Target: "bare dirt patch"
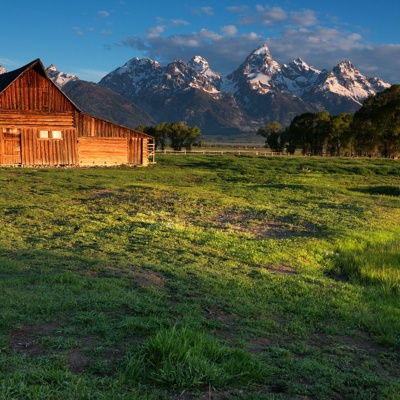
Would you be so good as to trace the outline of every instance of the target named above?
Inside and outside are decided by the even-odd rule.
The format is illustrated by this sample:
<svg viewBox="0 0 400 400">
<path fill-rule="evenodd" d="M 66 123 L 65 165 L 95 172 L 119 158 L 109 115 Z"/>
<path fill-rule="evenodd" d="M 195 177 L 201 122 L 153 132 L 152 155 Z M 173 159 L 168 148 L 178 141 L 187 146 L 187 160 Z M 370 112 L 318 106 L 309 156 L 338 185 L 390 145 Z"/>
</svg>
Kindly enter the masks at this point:
<svg viewBox="0 0 400 400">
<path fill-rule="evenodd" d="M 84 373 L 90 364 L 90 349 L 94 346 L 99 345 L 98 341 L 94 338 L 90 337 L 79 338 L 78 341 L 80 344 L 78 348 L 73 349 L 68 355 L 67 361 L 66 365 L 72 373 L 79 374 Z M 111 365 L 117 360 L 123 358 L 124 354 L 123 348 L 118 346 L 112 346 L 105 348 L 101 356 L 102 360 L 106 361 L 107 365 Z"/>
<path fill-rule="evenodd" d="M 38 357 L 44 355 L 48 355 L 63 352 L 66 356 L 66 365 L 72 373 L 79 374 L 84 373 L 90 363 L 90 350 L 95 346 L 100 346 L 98 339 L 91 337 L 83 337 L 76 339 L 77 345 L 75 348 L 67 350 L 57 347 L 49 347 L 42 344 L 41 340 L 43 337 L 62 338 L 64 336 L 57 333 L 60 326 L 59 322 L 40 325 L 28 325 L 15 328 L 9 333 L 9 343 L 10 347 L 18 352 L 23 353 L 31 357 Z M 123 348 L 118 346 L 111 346 L 104 349 L 102 357 L 110 366 L 117 360 L 124 356 Z"/>
<path fill-rule="evenodd" d="M 312 224 L 307 224 L 303 226 L 297 226 L 285 221 L 273 220 L 267 220 L 264 216 L 253 213 L 226 211 L 228 212 L 222 212 L 211 218 L 201 217 L 197 222 L 206 223 L 217 229 L 228 231 L 233 231 L 238 233 L 249 234 L 258 239 L 273 238 L 284 239 L 299 236 L 309 236 L 314 235 L 320 230 Z"/>
<path fill-rule="evenodd" d="M 24 326 L 18 327 L 14 329 L 10 332 L 10 338 L 9 342 L 11 348 L 24 353 L 31 356 L 39 356 L 44 354 L 48 354 L 50 350 L 40 344 L 40 337 L 46 335 L 53 335 L 58 328 L 60 323 L 53 323 L 51 324 L 46 324 L 34 326 Z"/>
<path fill-rule="evenodd" d="M 156 288 L 165 288 L 165 277 L 161 273 L 149 270 L 139 270 L 134 267 L 123 268 L 119 268 L 111 265 L 104 267 L 101 271 L 87 270 L 84 274 L 96 278 L 110 278 L 108 277 L 126 278 L 132 281 L 132 286 L 139 288 L 155 287 Z"/>
<path fill-rule="evenodd" d="M 285 265 L 270 265 L 272 266 L 267 266 L 266 268 L 269 272 L 273 274 L 288 275 L 293 275 L 297 274 L 297 271 L 290 267 Z"/>
<path fill-rule="evenodd" d="M 218 338 L 228 341 L 232 341 L 234 337 L 236 329 L 236 326 L 238 318 L 235 316 L 230 314 L 223 310 L 216 307 L 212 307 L 214 308 L 209 308 L 205 309 L 206 314 L 207 318 L 212 319 L 218 321 L 222 323 L 222 327 L 220 329 L 216 329 L 215 333 Z"/>
<path fill-rule="evenodd" d="M 114 190 L 97 190 L 92 192 L 94 193 L 92 194 L 94 198 L 101 198 L 110 197 L 116 194 L 118 192 Z"/>
<path fill-rule="evenodd" d="M 248 350 L 252 353 L 255 354 L 259 354 L 266 350 L 265 349 L 274 344 L 274 341 L 270 339 L 263 337 L 253 337 L 255 338 L 251 338 L 247 345 Z"/>
<path fill-rule="evenodd" d="M 375 356 L 388 352 L 395 354 L 400 358 L 400 351 L 390 350 L 382 344 L 377 343 L 374 339 L 363 332 L 358 332 L 357 335 L 352 336 L 346 335 L 333 335 L 317 334 L 309 339 L 308 343 L 313 346 L 338 346 L 349 351 L 349 352 L 362 353 Z"/>
<path fill-rule="evenodd" d="M 152 271 L 134 271 L 132 274 L 133 279 L 133 283 L 134 285 L 138 285 L 142 287 L 149 287 L 164 288 L 165 286 L 165 278 L 159 273 Z"/>
<path fill-rule="evenodd" d="M 89 358 L 85 353 L 85 351 L 79 348 L 75 349 L 68 355 L 67 364 L 68 369 L 73 373 L 78 374 L 83 373 L 89 364 Z"/>
</svg>

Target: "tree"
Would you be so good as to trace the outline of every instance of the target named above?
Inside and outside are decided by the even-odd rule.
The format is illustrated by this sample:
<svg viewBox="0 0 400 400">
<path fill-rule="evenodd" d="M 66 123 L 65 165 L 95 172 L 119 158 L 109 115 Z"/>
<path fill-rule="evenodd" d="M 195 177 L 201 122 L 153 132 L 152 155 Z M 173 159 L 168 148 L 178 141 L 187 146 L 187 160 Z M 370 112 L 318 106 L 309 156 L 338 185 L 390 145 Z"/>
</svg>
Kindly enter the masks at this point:
<svg viewBox="0 0 400 400">
<path fill-rule="evenodd" d="M 189 150 L 191 149 L 193 144 L 201 133 L 200 128 L 196 126 L 188 127 L 185 122 L 181 121 L 179 122 L 166 124 L 165 130 L 167 135 L 170 140 L 172 149 L 180 151 L 184 147 Z"/>
<path fill-rule="evenodd" d="M 155 142 L 155 149 L 159 148 L 162 150 L 164 150 L 166 146 L 167 138 L 166 125 L 167 125 L 166 121 L 156 125 L 156 126 L 154 130 Z"/>
<path fill-rule="evenodd" d="M 332 116 L 327 127 L 328 136 L 327 143 L 327 152 L 332 156 L 341 156 L 344 151 L 348 151 L 352 154 L 353 141 L 354 137 L 350 128 L 353 118 L 353 114 L 347 113 L 343 113 L 336 116 Z"/>
<path fill-rule="evenodd" d="M 293 154 L 297 148 L 301 148 L 303 155 L 323 155 L 326 149 L 328 136 L 328 129 L 331 118 L 330 114 L 325 111 L 314 113 L 308 112 L 295 117 L 288 128 L 285 133 L 287 145 L 286 145 L 288 152 Z"/>
<path fill-rule="evenodd" d="M 303 155 L 311 154 L 314 117 L 314 113 L 305 113 L 295 117 L 292 121 L 287 131 L 287 144 L 288 152 L 293 154 L 297 148 L 301 148 Z"/>
<path fill-rule="evenodd" d="M 265 147 L 269 147 L 273 152 L 283 152 L 285 144 L 281 137 L 282 125 L 277 121 L 273 121 L 268 123 L 267 123 L 266 127 L 258 129 L 257 135 L 262 136 L 266 138 L 266 143 Z"/>
<path fill-rule="evenodd" d="M 330 121 L 331 117 L 329 113 L 325 111 L 314 114 L 312 130 L 311 151 L 312 155 L 323 155 L 326 149 L 328 134 L 328 128 Z"/>
<path fill-rule="evenodd" d="M 364 153 L 372 153 L 378 151 L 385 157 L 389 157 L 397 154 L 400 150 L 400 85 L 392 85 L 391 87 L 365 100 L 362 107 L 355 113 L 352 126 L 355 132 L 355 141 L 359 152 Z"/>
</svg>

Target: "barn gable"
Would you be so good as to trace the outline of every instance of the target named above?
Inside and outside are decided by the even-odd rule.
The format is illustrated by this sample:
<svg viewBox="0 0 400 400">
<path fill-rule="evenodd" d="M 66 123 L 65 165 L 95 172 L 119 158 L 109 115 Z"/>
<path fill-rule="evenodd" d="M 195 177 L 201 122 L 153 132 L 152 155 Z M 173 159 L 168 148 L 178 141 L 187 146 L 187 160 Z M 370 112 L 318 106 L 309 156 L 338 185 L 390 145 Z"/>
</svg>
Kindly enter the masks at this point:
<svg viewBox="0 0 400 400">
<path fill-rule="evenodd" d="M 119 164 L 148 165 L 148 155 L 152 150 L 153 137 L 143 133 L 84 113 L 67 97 L 49 77 L 41 61 L 37 59 L 23 67 L 13 71 L 0 75 L 0 165 L 30 165 L 34 166 L 43 165 L 49 166 L 64 165 L 76 166 L 81 165 L 115 165 Z"/>
</svg>

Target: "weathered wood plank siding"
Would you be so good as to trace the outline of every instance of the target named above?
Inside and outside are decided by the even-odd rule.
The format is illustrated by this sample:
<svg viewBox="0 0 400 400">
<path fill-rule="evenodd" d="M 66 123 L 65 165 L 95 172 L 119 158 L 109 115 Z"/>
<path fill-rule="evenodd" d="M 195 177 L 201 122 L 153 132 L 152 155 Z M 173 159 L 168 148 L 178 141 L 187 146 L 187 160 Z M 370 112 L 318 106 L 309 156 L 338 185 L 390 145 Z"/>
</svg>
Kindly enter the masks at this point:
<svg viewBox="0 0 400 400">
<path fill-rule="evenodd" d="M 50 114 L 41 112 L 26 112 L 22 113 L 20 112 L 0 110 L 0 126 L 13 128 L 21 127 L 37 127 L 51 129 L 59 129 L 70 128 L 74 126 L 74 116 L 72 112 L 54 113 Z"/>
<path fill-rule="evenodd" d="M 140 132 L 114 123 L 96 118 L 85 114 L 79 116 L 78 128 L 80 137 L 78 146 L 79 162 L 80 165 L 109 165 L 125 163 L 136 165 L 148 165 L 148 140 L 147 136 Z M 99 140 L 86 141 L 80 142 L 84 137 L 89 138 L 125 138 L 125 144 L 124 151 L 122 146 L 116 142 L 108 141 L 104 141 L 110 146 L 116 146 L 113 152 L 112 148 L 106 153 L 102 150 L 103 146 Z M 106 163 L 105 154 L 109 157 Z M 97 158 L 97 152 L 102 155 Z M 88 148 L 90 142 L 91 149 Z"/>
<path fill-rule="evenodd" d="M 7 165 L 53 166 L 62 165 L 112 165 L 121 164 L 148 165 L 148 143 L 152 138 L 144 133 L 83 113 L 48 77 L 39 59 L 28 65 L 8 74 L 0 76 L 0 165 Z"/>
<path fill-rule="evenodd" d="M 71 129 L 62 131 L 62 139 L 54 139 L 52 138 L 42 139 L 38 137 L 39 134 L 37 129 L 25 129 L 22 134 L 21 147 L 22 145 L 22 164 L 37 166 L 76 165 L 78 161 L 78 158 L 76 149 L 77 133 L 75 129 Z"/>
<path fill-rule="evenodd" d="M 74 107 L 67 97 L 51 82 L 37 71 L 33 69 L 27 71 L 18 79 L 9 86 L 0 96 L 0 110 L 15 110 L 28 112 L 37 111 L 41 111 L 49 113 L 65 112 L 67 111 L 72 112 Z"/>
<path fill-rule="evenodd" d="M 127 139 L 123 137 L 106 137 L 102 138 L 96 137 L 80 137 L 78 140 L 79 165 L 84 166 L 109 165 L 119 165 L 128 163 L 127 152 Z"/>
</svg>

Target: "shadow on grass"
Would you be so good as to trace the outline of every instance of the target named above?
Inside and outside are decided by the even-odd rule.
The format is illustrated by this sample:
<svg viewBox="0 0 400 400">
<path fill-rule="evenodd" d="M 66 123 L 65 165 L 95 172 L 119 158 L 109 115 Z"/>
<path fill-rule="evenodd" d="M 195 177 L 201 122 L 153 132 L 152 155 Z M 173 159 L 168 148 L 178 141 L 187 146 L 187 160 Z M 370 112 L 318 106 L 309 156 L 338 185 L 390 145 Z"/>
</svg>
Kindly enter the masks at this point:
<svg viewBox="0 0 400 400">
<path fill-rule="evenodd" d="M 374 195 L 398 196 L 400 196 L 400 185 L 398 186 L 376 186 L 364 187 L 360 187 L 349 189 L 349 190 L 362 193 Z"/>
</svg>

